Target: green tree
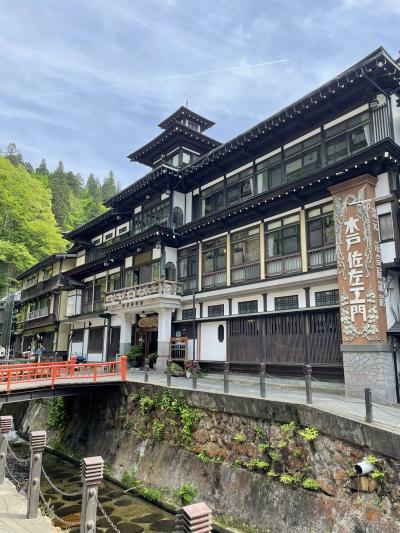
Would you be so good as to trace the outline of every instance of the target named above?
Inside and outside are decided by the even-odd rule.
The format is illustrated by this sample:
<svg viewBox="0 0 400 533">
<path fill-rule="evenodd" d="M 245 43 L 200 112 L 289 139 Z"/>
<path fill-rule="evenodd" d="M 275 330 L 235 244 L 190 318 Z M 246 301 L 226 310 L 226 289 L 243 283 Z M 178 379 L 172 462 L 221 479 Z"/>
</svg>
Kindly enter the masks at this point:
<svg viewBox="0 0 400 533">
<path fill-rule="evenodd" d="M 29 173 L 21 166 L 14 166 L 6 157 L 0 157 L 0 293 L 4 293 L 6 289 L 14 284 L 16 273 L 27 268 L 47 255 L 65 250 L 65 243 L 57 226 L 51 207 L 51 193 L 36 176 Z"/>
<path fill-rule="evenodd" d="M 12 165 L 16 166 L 20 165 L 24 165 L 23 155 L 19 152 L 15 143 L 9 143 L 3 155 L 4 157 L 10 161 Z"/>
<path fill-rule="evenodd" d="M 119 190 L 119 185 L 117 181 L 115 179 L 114 174 L 111 170 L 108 175 L 103 181 L 101 188 L 102 192 L 102 197 L 103 201 L 108 199 L 115 195 Z"/>
</svg>

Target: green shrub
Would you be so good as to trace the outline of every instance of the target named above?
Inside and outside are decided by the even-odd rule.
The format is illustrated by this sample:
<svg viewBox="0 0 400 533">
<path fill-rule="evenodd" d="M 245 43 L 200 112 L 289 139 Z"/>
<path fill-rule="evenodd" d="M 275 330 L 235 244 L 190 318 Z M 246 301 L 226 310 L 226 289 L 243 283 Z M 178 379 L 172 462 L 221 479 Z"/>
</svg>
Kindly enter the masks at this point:
<svg viewBox="0 0 400 533">
<path fill-rule="evenodd" d="M 303 437 L 305 441 L 313 441 L 317 438 L 319 434 L 318 430 L 314 427 L 306 427 L 303 429 L 299 430 L 299 435 Z"/>
<path fill-rule="evenodd" d="M 281 474 L 279 479 L 283 484 L 290 485 L 296 484 L 298 481 L 296 476 L 294 475 L 283 473 L 285 474 Z"/>
<path fill-rule="evenodd" d="M 315 491 L 319 490 L 319 488 L 320 488 L 318 484 L 315 480 L 311 478 L 306 478 L 302 483 L 302 487 L 308 490 Z"/>
<path fill-rule="evenodd" d="M 215 456 L 212 460 L 211 458 L 211 462 L 215 464 L 222 464 L 224 460 L 221 456 Z"/>
<path fill-rule="evenodd" d="M 275 472 L 272 468 L 271 470 L 269 470 L 267 474 L 269 477 L 273 477 L 274 478 L 279 477 L 279 473 Z"/>
<path fill-rule="evenodd" d="M 163 435 L 165 428 L 165 424 L 156 418 L 153 421 L 152 426 L 152 430 L 154 438 L 158 441 L 162 441 Z"/>
<path fill-rule="evenodd" d="M 290 422 L 282 425 L 281 424 L 281 429 L 286 433 L 294 433 L 294 432 L 297 428 L 296 423 L 293 421 Z"/>
<path fill-rule="evenodd" d="M 265 437 L 265 431 L 261 426 L 257 425 L 254 428 L 255 433 L 258 438 L 260 439 L 264 439 Z"/>
<path fill-rule="evenodd" d="M 302 456 L 302 452 L 301 448 L 295 448 L 293 451 L 293 453 L 294 457 L 299 458 Z"/>
<path fill-rule="evenodd" d="M 184 505 L 189 505 L 194 499 L 197 495 L 198 491 L 197 490 L 194 486 L 189 483 L 185 483 L 180 487 L 176 493 L 177 498 L 180 503 Z"/>
<path fill-rule="evenodd" d="M 385 476 L 385 473 L 377 470 L 374 470 L 369 474 L 371 478 L 375 480 L 380 482 L 384 480 Z"/>
<path fill-rule="evenodd" d="M 260 454 L 262 454 L 266 452 L 266 451 L 269 447 L 269 445 L 264 443 L 262 443 L 258 445 L 258 450 Z"/>
<path fill-rule="evenodd" d="M 68 421 L 66 401 L 64 397 L 61 396 L 50 399 L 49 406 L 47 421 L 46 424 L 49 429 L 60 430 L 64 430 Z"/>
<path fill-rule="evenodd" d="M 210 459 L 207 454 L 205 450 L 202 450 L 197 456 L 201 463 L 205 464 L 210 462 Z"/>
<path fill-rule="evenodd" d="M 245 464 L 246 468 L 253 470 L 257 470 L 264 471 L 268 469 L 269 465 L 269 463 L 256 458 L 252 459 L 246 463 Z"/>
<path fill-rule="evenodd" d="M 140 392 L 139 403 L 140 409 L 140 413 L 144 416 L 150 413 L 153 409 L 155 405 L 155 401 L 146 393 L 144 388 L 142 388 Z"/>
<path fill-rule="evenodd" d="M 282 456 L 278 451 L 274 450 L 270 450 L 268 453 L 268 454 L 272 461 L 276 461 L 274 462 L 281 460 Z"/>
<path fill-rule="evenodd" d="M 364 460 L 369 463 L 369 464 L 374 465 L 377 463 L 378 459 L 376 456 L 372 455 L 368 455 Z"/>
</svg>

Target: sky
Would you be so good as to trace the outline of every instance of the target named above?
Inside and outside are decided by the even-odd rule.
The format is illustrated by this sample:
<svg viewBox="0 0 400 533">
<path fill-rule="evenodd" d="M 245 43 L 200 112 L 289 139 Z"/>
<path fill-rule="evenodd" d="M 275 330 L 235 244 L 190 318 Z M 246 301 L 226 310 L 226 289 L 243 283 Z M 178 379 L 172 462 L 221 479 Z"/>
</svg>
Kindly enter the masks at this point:
<svg viewBox="0 0 400 533">
<path fill-rule="evenodd" d="M 188 101 L 190 108 L 216 122 L 208 135 L 224 142 L 264 119 L 352 65 L 379 46 L 383 46 L 396 59 L 399 55 L 400 0 L 282 0 L 67 0 L 0 0 L 0 149 L 14 141 L 27 160 L 36 167 L 44 157 L 52 170 L 61 159 L 66 169 L 78 172 L 85 178 L 92 172 L 101 179 L 112 169 L 123 187 L 147 172 L 147 167 L 129 161 L 125 156 L 149 141 L 159 133 L 158 123 Z"/>
</svg>

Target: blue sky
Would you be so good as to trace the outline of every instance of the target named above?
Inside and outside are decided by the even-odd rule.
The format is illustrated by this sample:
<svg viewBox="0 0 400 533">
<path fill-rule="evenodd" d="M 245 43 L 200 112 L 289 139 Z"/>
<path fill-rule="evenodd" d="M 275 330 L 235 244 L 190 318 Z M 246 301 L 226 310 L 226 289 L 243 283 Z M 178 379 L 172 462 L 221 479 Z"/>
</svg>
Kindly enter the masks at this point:
<svg viewBox="0 0 400 533">
<path fill-rule="evenodd" d="M 157 124 L 188 99 L 190 108 L 217 122 L 208 134 L 222 141 L 226 141 L 337 74 L 382 44 L 396 59 L 399 54 L 400 0 L 277 0 L 71 0 L 64 2 L 57 0 L 0 0 L 1 31 L 0 36 L 0 148 L 14 141 L 28 160 L 37 165 L 44 156 L 52 169 L 61 158 L 67 170 L 79 171 L 85 179 L 91 171 L 103 178 L 111 168 L 124 187 L 146 172 L 146 167 L 127 161 L 126 155 L 147 142 L 159 132 Z"/>
</svg>

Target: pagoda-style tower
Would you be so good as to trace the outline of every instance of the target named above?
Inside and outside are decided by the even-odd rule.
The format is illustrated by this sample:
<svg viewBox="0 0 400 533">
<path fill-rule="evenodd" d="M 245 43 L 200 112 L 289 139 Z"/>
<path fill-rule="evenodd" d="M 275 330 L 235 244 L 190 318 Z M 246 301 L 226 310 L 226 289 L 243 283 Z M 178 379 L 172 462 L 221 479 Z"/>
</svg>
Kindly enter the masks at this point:
<svg viewBox="0 0 400 533">
<path fill-rule="evenodd" d="M 220 145 L 219 142 L 203 134 L 203 132 L 215 124 L 215 123 L 182 106 L 158 125 L 164 131 L 151 141 L 128 156 L 131 161 L 136 161 L 155 168 L 162 164 L 176 168 L 180 168 L 189 163 L 193 162 L 205 153 Z"/>
</svg>

